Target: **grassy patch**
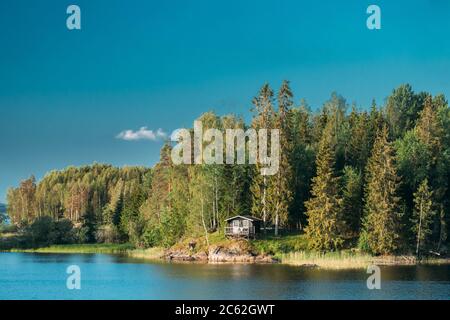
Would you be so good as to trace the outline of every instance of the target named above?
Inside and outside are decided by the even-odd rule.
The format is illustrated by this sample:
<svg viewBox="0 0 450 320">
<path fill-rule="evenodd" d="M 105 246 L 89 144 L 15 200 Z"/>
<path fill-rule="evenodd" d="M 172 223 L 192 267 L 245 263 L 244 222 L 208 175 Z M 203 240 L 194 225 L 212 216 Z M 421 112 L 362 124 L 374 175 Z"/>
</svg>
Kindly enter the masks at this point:
<svg viewBox="0 0 450 320">
<path fill-rule="evenodd" d="M 374 258 L 370 255 L 358 252 L 350 251 L 341 251 L 324 253 L 311 251 L 298 251 L 296 252 L 283 253 L 280 257 L 282 263 L 287 264 L 301 266 L 317 266 L 326 269 L 344 269 L 367 268 L 368 265 L 372 263 Z"/>
<path fill-rule="evenodd" d="M 367 268 L 369 264 L 382 265 L 409 265 L 422 264 L 426 265 L 437 264 L 450 264 L 450 259 L 446 258 L 441 258 L 429 257 L 418 262 L 414 256 L 406 255 L 374 256 L 354 250 L 342 250 L 335 252 L 328 252 L 324 253 L 311 251 L 307 251 L 291 252 L 280 255 L 281 263 L 299 266 L 310 266 L 314 265 L 326 269 L 354 269 Z"/>
<path fill-rule="evenodd" d="M 130 244 L 70 244 L 66 245 L 54 245 L 47 247 L 32 249 L 12 249 L 11 252 L 26 252 L 49 253 L 125 253 L 129 250 L 135 248 Z"/>
<path fill-rule="evenodd" d="M 157 260 L 162 258 L 164 254 L 164 249 L 160 247 L 152 247 L 154 248 L 143 249 L 139 249 L 127 250 L 125 254 L 130 257 L 134 258 L 150 260 Z"/>
<path fill-rule="evenodd" d="M 305 236 L 302 234 L 292 234 L 276 237 L 272 235 L 261 235 L 258 239 L 249 241 L 226 238 L 222 232 L 215 232 L 207 235 L 210 247 L 215 247 L 219 246 L 225 248 L 237 249 L 238 247 L 241 251 L 252 252 L 256 254 L 268 254 L 279 258 L 283 254 L 296 251 L 307 250 L 307 242 Z M 188 237 L 179 242 L 169 249 L 175 251 L 189 250 L 189 243 L 195 243 L 195 247 L 192 253 L 207 252 L 207 244 L 205 236 L 201 236 L 197 237 Z"/>
<path fill-rule="evenodd" d="M 374 258 L 370 255 L 353 250 L 345 250 L 334 252 L 330 252 L 324 253 L 312 251 L 308 249 L 308 243 L 305 234 L 290 234 L 277 237 L 270 235 L 263 236 L 259 239 L 251 241 L 253 248 L 260 254 L 269 254 L 279 259 L 281 263 L 299 266 L 316 266 L 327 269 L 339 269 L 366 268 Z"/>
<path fill-rule="evenodd" d="M 193 253 L 204 252 L 208 252 L 206 237 L 202 235 L 198 237 L 187 237 L 180 241 L 170 248 L 172 250 L 184 250 L 189 249 L 189 243 L 194 242 L 196 247 L 192 251 Z M 221 246 L 226 247 L 230 242 L 230 240 L 225 238 L 224 234 L 220 232 L 215 232 L 208 235 L 208 241 L 210 246 Z"/>
<path fill-rule="evenodd" d="M 251 241 L 251 244 L 256 252 L 260 254 L 269 254 L 279 258 L 284 254 L 292 252 L 307 250 L 307 242 L 306 238 L 304 234 L 291 234 L 277 237 L 270 235 L 262 236 L 261 238 Z"/>
</svg>

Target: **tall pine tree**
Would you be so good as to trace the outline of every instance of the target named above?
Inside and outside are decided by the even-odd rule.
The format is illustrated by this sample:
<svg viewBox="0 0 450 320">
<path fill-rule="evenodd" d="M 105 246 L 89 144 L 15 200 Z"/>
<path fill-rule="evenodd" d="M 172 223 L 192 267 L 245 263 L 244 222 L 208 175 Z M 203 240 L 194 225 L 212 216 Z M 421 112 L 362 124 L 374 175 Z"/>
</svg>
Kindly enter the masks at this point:
<svg viewBox="0 0 450 320">
<path fill-rule="evenodd" d="M 278 113 L 275 117 L 275 128 L 280 130 L 280 136 L 279 169 L 275 176 L 271 178 L 267 194 L 269 206 L 273 211 L 273 218 L 275 229 L 275 235 L 278 235 L 279 230 L 279 226 L 287 225 L 289 210 L 292 200 L 292 189 L 293 183 L 292 176 L 293 172 L 291 163 L 292 159 L 292 136 L 291 106 L 293 105 L 292 98 L 293 96 L 288 81 L 283 81 L 278 96 Z"/>
<path fill-rule="evenodd" d="M 399 182 L 394 162 L 393 148 L 388 140 L 388 131 L 386 125 L 379 132 L 375 141 L 371 157 L 368 162 L 365 206 L 365 212 L 363 236 L 366 240 L 368 249 L 375 254 L 388 254 L 392 253 L 398 248 L 400 212 L 399 207 L 399 200 L 397 193 Z"/>
<path fill-rule="evenodd" d="M 317 174 L 313 179 L 312 192 L 312 198 L 305 203 L 307 209 L 308 225 L 305 230 L 310 248 L 318 250 L 330 250 L 338 248 L 343 243 L 341 232 L 342 228 L 339 224 L 339 218 L 342 208 L 342 200 L 338 195 L 338 179 L 335 175 L 334 171 L 335 159 L 335 147 L 333 133 L 334 126 L 328 124 L 326 127 L 319 145 L 318 153 L 316 158 Z"/>
</svg>

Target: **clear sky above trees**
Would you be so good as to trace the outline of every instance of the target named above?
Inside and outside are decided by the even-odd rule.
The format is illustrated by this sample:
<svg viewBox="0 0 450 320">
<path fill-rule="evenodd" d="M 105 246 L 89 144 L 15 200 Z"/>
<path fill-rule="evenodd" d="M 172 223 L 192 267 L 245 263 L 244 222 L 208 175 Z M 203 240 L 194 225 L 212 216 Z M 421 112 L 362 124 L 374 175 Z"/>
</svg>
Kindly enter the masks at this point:
<svg viewBox="0 0 450 320">
<path fill-rule="evenodd" d="M 296 104 L 303 96 L 315 110 L 336 90 L 348 99 L 368 108 L 373 97 L 380 103 L 401 83 L 410 83 L 416 91 L 426 90 L 433 94 L 443 93 L 450 97 L 450 42 L 446 41 L 450 32 L 450 4 L 440 1 L 422 0 L 403 2 L 375 1 L 382 9 L 382 30 L 370 31 L 365 27 L 367 1 L 322 1 L 318 2 L 284 1 L 170 1 L 97 1 L 75 0 L 82 10 L 82 31 L 68 31 L 65 26 L 67 3 L 55 0 L 34 1 L 7 0 L 0 3 L 0 202 L 4 202 L 7 188 L 34 173 L 38 179 L 48 170 L 98 161 L 119 165 L 153 165 L 158 159 L 162 141 L 123 141 L 114 137 L 125 129 L 137 130 L 144 126 L 156 131 L 159 127 L 169 133 L 175 128 L 192 126 L 193 119 L 206 110 L 212 109 L 221 114 L 232 112 L 243 115 L 248 119 L 251 99 L 266 80 L 277 87 L 282 79 L 290 79 Z"/>
</svg>

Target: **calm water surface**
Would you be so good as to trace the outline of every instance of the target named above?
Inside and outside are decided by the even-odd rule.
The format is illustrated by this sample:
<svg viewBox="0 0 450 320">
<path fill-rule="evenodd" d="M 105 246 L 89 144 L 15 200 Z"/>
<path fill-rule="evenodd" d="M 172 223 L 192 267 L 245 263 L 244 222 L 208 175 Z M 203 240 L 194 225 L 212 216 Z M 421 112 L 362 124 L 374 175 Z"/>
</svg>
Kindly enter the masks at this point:
<svg viewBox="0 0 450 320">
<path fill-rule="evenodd" d="M 306 269 L 280 265 L 228 265 L 149 263 L 140 260 L 111 255 L 6 253 L 0 253 L 0 299 L 450 299 L 450 266 L 408 266 L 382 267 L 381 271 L 382 275 L 381 290 L 368 290 L 366 285 L 367 273 L 363 270 L 330 271 Z M 66 286 L 66 268 L 70 265 L 78 265 L 81 269 L 81 290 L 68 290 Z"/>
</svg>

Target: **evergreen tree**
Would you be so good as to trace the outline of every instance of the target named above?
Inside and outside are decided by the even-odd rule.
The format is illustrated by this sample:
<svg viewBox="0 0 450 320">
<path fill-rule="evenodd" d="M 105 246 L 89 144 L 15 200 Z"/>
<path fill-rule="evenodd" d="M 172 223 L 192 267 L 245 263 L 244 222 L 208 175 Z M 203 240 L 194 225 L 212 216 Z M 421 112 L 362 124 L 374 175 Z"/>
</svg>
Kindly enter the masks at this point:
<svg viewBox="0 0 450 320">
<path fill-rule="evenodd" d="M 433 101 L 431 95 L 426 95 L 423 109 L 420 114 L 415 130 L 420 141 L 426 146 L 429 156 L 427 160 L 429 171 L 428 175 L 430 188 L 433 190 L 433 201 L 437 206 L 448 207 L 448 195 L 450 171 L 450 157 L 445 144 L 445 123 L 440 116 L 440 110 L 447 108 L 445 98 L 437 96 Z M 446 222 L 439 218 L 439 215 L 435 215 L 433 238 L 438 247 L 440 242 L 442 229 L 439 225 Z"/>
<path fill-rule="evenodd" d="M 433 210 L 432 191 L 429 190 L 428 181 L 426 178 L 420 185 L 416 193 L 414 193 L 414 201 L 415 205 L 413 213 L 412 223 L 413 223 L 412 231 L 416 237 L 416 256 L 419 257 L 421 249 L 425 248 L 429 237 L 432 232 L 431 226 L 433 221 L 433 216 L 435 215 L 435 211 Z"/>
<path fill-rule="evenodd" d="M 96 240 L 96 236 L 97 226 L 94 214 L 88 211 L 89 212 L 84 213 L 82 217 L 81 218 L 82 228 L 81 226 L 79 238 L 81 242 L 90 243 L 94 243 Z"/>
<path fill-rule="evenodd" d="M 388 254 L 392 253 L 398 248 L 400 212 L 399 207 L 399 200 L 397 193 L 399 182 L 394 162 L 394 156 L 392 147 L 388 140 L 388 131 L 385 125 L 377 136 L 367 168 L 367 174 L 365 208 L 365 216 L 363 224 L 364 232 L 363 238 L 367 240 L 367 246 L 372 253 L 377 254 Z"/>
<path fill-rule="evenodd" d="M 316 159 L 317 173 L 313 179 L 312 190 L 312 197 L 306 203 L 308 221 L 308 225 L 305 230 L 310 248 L 320 250 L 327 250 L 336 249 L 341 246 L 343 241 L 341 232 L 342 228 L 339 224 L 339 218 L 342 208 L 342 200 L 338 195 L 338 179 L 335 175 L 334 171 L 335 159 L 335 148 L 332 125 L 327 125 L 322 137 Z"/>
<path fill-rule="evenodd" d="M 275 128 L 280 129 L 280 152 L 279 169 L 275 176 L 270 178 L 272 183 L 269 184 L 267 195 L 269 206 L 273 211 L 273 217 L 275 228 L 275 235 L 278 236 L 279 227 L 287 224 L 289 216 L 289 209 L 291 205 L 292 197 L 292 188 L 293 184 L 292 175 L 293 172 L 291 164 L 292 158 L 292 131 L 291 108 L 293 104 L 292 99 L 293 95 L 289 86 L 289 82 L 283 80 L 278 96 L 278 113 L 275 117 Z"/>
<path fill-rule="evenodd" d="M 395 141 L 396 160 L 399 174 L 402 176 L 403 185 L 405 189 L 404 194 L 405 196 L 409 194 L 412 202 L 412 195 L 419 185 L 430 173 L 430 162 L 431 154 L 425 143 L 419 138 L 416 130 L 409 130 L 402 138 Z"/>
<path fill-rule="evenodd" d="M 368 134 L 369 146 L 368 144 L 369 155 L 369 157 L 378 132 L 382 129 L 383 125 L 387 123 L 386 122 L 383 116 L 383 112 L 380 110 L 378 108 L 375 100 L 372 100 L 371 108 L 370 111 L 369 115 Z"/>
<path fill-rule="evenodd" d="M 171 146 L 165 143 L 160 152 L 160 161 L 155 166 L 153 170 L 153 176 L 150 196 L 142 206 L 141 208 L 141 212 L 143 216 L 150 225 L 161 221 L 161 216 L 167 205 L 169 205 L 168 200 L 168 196 L 171 190 L 170 178 L 171 158 Z"/>
<path fill-rule="evenodd" d="M 312 143 L 312 135 L 311 112 L 305 101 L 302 101 L 301 107 L 292 109 L 293 129 L 293 154 L 292 158 L 293 176 L 293 198 L 290 215 L 291 224 L 301 231 L 306 224 L 306 213 L 305 201 L 310 198 L 311 181 L 315 174 L 315 149 Z"/>
<path fill-rule="evenodd" d="M 371 147 L 370 136 L 369 137 L 370 130 L 369 117 L 366 112 L 359 113 L 354 109 L 353 109 L 349 119 L 349 131 L 348 144 L 346 154 L 347 163 L 349 163 L 354 167 L 358 169 L 362 172 L 365 167 L 370 154 Z"/>
<path fill-rule="evenodd" d="M 432 158 L 432 163 L 436 163 L 440 154 L 442 147 L 443 129 L 436 110 L 432 100 L 432 97 L 428 95 L 425 100 L 423 110 L 420 112 L 420 116 L 416 128 L 417 135 L 422 142 L 427 145 L 431 152 Z"/>
<path fill-rule="evenodd" d="M 348 235 L 352 237 L 359 234 L 360 227 L 360 223 L 362 216 L 362 211 L 363 205 L 362 201 L 363 195 L 363 184 L 361 172 L 347 165 L 343 171 L 343 195 L 342 193 L 343 201 L 342 219 L 344 226 L 344 230 Z"/>
<path fill-rule="evenodd" d="M 163 245 L 167 246 L 167 245 L 176 243 L 186 232 L 186 223 L 189 213 L 189 204 L 191 200 L 190 198 L 189 189 L 190 183 L 188 169 L 188 165 L 183 164 L 171 167 L 171 175 L 170 173 L 172 189 L 169 195 L 169 200 L 171 204 L 171 209 L 166 211 L 166 213 L 163 217 L 162 222 L 162 229 L 164 233 L 163 238 Z"/>
<path fill-rule="evenodd" d="M 395 138 L 401 137 L 407 131 L 414 127 L 419 114 L 422 108 L 425 96 L 424 92 L 416 95 L 409 84 L 405 84 L 394 90 L 391 95 L 388 97 L 386 109 L 387 117 L 392 136 Z"/>
</svg>

